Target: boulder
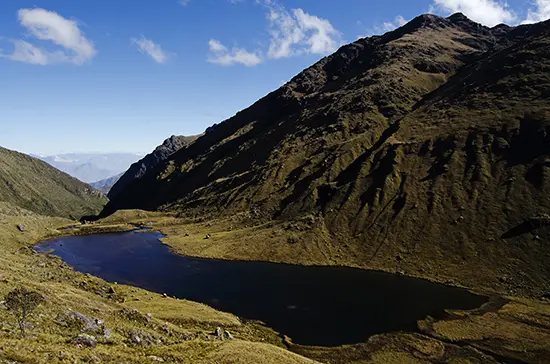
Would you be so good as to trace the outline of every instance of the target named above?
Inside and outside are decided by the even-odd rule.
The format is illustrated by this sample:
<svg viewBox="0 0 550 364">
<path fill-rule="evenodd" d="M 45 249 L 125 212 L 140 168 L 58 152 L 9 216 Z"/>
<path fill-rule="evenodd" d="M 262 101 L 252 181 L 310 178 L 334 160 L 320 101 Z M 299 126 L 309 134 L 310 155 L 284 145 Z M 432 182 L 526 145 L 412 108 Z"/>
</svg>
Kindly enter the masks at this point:
<svg viewBox="0 0 550 364">
<path fill-rule="evenodd" d="M 161 358 L 153 355 L 149 355 L 151 356 L 146 357 L 152 361 L 160 362 L 164 362 L 164 359 Z"/>
<path fill-rule="evenodd" d="M 130 330 L 127 335 L 128 338 L 131 343 L 136 345 L 145 346 L 158 345 L 162 343 L 162 340 L 159 338 L 141 330 Z"/>
<path fill-rule="evenodd" d="M 137 323 L 145 325 L 150 321 L 147 316 L 143 314 L 139 311 L 135 309 L 129 308 L 124 308 L 119 311 L 120 315 L 125 318 L 131 321 L 137 322 Z"/>
<path fill-rule="evenodd" d="M 85 334 L 81 334 L 71 340 L 71 344 L 72 343 L 76 345 L 84 346 L 88 347 L 95 348 L 97 344 L 96 339 L 92 336 Z"/>
<path fill-rule="evenodd" d="M 136 333 L 137 334 L 132 334 L 130 338 L 133 343 L 141 346 L 142 340 L 140 335 Z"/>
<path fill-rule="evenodd" d="M 59 314 L 56 318 L 56 323 L 61 326 L 68 327 L 81 326 L 81 331 L 91 333 L 100 333 L 100 334 L 104 332 L 104 321 L 99 319 L 93 319 L 86 316 L 78 312 L 64 312 L 66 313 Z"/>
<path fill-rule="evenodd" d="M 23 225 L 17 225 L 17 229 L 21 232 L 25 232 L 25 229 Z"/>
<path fill-rule="evenodd" d="M 111 340 L 112 333 L 113 332 L 109 329 L 105 329 L 103 333 L 105 339 L 109 340 L 110 338 Z"/>
</svg>

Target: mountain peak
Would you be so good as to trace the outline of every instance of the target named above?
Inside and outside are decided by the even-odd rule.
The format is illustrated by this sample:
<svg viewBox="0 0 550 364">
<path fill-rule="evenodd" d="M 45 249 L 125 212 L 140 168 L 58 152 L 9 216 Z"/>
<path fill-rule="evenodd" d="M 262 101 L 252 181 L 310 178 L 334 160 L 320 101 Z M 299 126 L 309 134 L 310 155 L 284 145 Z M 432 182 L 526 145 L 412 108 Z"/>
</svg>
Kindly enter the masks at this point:
<svg viewBox="0 0 550 364">
<path fill-rule="evenodd" d="M 418 16 L 412 20 L 407 24 L 403 27 L 414 28 L 418 28 L 429 27 L 431 28 L 444 27 L 448 25 L 448 23 L 445 18 L 432 14 L 423 14 Z"/>
<path fill-rule="evenodd" d="M 136 180 L 140 179 L 147 171 L 153 169 L 161 162 L 167 159 L 170 155 L 194 142 L 201 135 L 191 136 L 181 136 L 173 135 L 168 138 L 151 153 L 145 156 L 137 162 L 131 165 L 129 169 L 116 180 L 114 185 L 110 189 L 108 194 L 109 198 L 114 198 L 117 194 Z"/>
<path fill-rule="evenodd" d="M 453 22 L 464 21 L 472 21 L 465 15 L 461 12 L 457 12 L 448 17 L 447 19 Z"/>
</svg>

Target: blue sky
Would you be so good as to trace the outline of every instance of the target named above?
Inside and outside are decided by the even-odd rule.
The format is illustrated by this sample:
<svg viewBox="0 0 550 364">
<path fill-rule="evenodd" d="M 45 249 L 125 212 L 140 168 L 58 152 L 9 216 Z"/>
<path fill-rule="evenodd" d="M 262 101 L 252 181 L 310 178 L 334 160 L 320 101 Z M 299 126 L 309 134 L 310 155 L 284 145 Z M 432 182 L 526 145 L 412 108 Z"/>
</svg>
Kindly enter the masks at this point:
<svg viewBox="0 0 550 364">
<path fill-rule="evenodd" d="M 170 0 L 3 0 L 0 4 L 0 75 L 3 86 L 0 90 L 0 146 L 25 152 L 45 155 L 69 152 L 148 152 L 172 134 L 198 134 L 213 123 L 222 121 L 278 87 L 299 72 L 343 44 L 364 36 L 383 33 L 422 13 L 431 12 L 445 16 L 460 10 L 473 19 L 490 26 L 503 22 L 514 24 L 544 20 L 550 17 L 550 0 L 510 0 L 506 3 L 494 0 Z"/>
</svg>

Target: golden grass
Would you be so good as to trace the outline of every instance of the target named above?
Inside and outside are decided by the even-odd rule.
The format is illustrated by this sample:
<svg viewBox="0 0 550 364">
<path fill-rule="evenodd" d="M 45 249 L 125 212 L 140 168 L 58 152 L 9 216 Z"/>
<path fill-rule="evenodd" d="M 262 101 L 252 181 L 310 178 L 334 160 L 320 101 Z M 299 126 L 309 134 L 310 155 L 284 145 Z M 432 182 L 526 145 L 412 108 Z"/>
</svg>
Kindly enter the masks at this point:
<svg viewBox="0 0 550 364">
<path fill-rule="evenodd" d="M 233 341 L 223 345 L 220 345 L 218 349 L 212 351 L 202 360 L 198 363 L 221 363 L 223 362 L 235 364 L 277 364 L 281 363 L 292 364 L 313 364 L 318 362 L 301 356 L 284 349 L 261 343 L 248 343 L 240 341 Z"/>
<path fill-rule="evenodd" d="M 510 357 L 528 362 L 536 362 L 543 357 L 550 358 L 550 305 L 530 300 L 512 298 L 512 300 L 497 311 L 485 313 L 481 315 L 475 315 L 467 313 L 459 314 L 461 318 L 457 320 L 443 321 L 428 324 L 429 330 L 435 337 L 458 343 L 466 342 L 475 347 L 504 356 Z"/>
<path fill-rule="evenodd" d="M 238 317 L 231 314 L 218 311 L 206 305 L 186 300 L 170 298 L 165 298 L 159 295 L 137 290 L 132 288 L 132 294 L 127 294 L 129 301 L 123 305 L 136 309 L 140 311 L 149 313 L 161 320 L 167 321 L 180 324 L 205 324 L 210 326 L 233 327 L 241 326 L 242 324 Z M 129 288 L 125 288 L 126 293 Z"/>
</svg>

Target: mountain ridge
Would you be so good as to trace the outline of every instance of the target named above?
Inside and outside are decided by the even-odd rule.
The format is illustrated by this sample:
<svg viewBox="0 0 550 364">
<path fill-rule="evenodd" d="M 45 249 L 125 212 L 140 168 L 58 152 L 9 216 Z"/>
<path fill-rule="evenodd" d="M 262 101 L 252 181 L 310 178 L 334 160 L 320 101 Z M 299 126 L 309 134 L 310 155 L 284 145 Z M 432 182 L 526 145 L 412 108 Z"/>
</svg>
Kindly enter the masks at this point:
<svg viewBox="0 0 550 364">
<path fill-rule="evenodd" d="M 234 117 L 227 120 L 223 123 L 216 125 L 213 132 L 208 133 L 197 142 L 206 142 L 206 139 L 212 139 L 214 134 L 217 138 L 208 144 L 214 144 L 221 140 L 237 126 L 228 126 L 240 119 L 245 122 L 238 127 L 250 127 L 247 121 L 248 114 L 253 118 L 259 116 L 251 115 L 258 109 L 265 109 L 258 112 L 262 116 L 269 114 L 271 119 L 275 119 L 279 116 L 276 110 L 285 109 L 288 113 L 308 107 L 307 102 L 312 97 L 306 97 L 308 93 L 314 96 L 321 91 L 328 91 L 323 103 L 331 102 L 332 90 L 323 90 L 326 77 L 323 73 L 336 73 L 332 82 L 339 86 L 342 81 L 338 79 L 339 74 L 345 71 L 346 62 L 349 63 L 352 56 L 358 59 L 365 53 L 372 51 L 372 43 L 379 41 L 383 43 L 401 38 L 406 34 L 403 29 L 421 30 L 424 28 L 414 25 L 428 20 L 435 19 L 446 20 L 430 14 L 419 16 L 403 27 L 381 36 L 361 39 L 348 45 L 342 47 L 333 55 L 326 57 L 297 75 L 289 82 L 277 90 L 260 99 L 250 107 L 237 113 Z M 394 118 L 400 112 L 399 107 L 380 90 L 375 90 L 376 94 L 378 107 L 378 114 L 386 119 Z M 386 49 L 380 49 L 381 56 L 373 59 L 366 66 L 368 71 L 376 72 L 376 68 L 388 55 Z M 433 89 L 429 90 L 424 89 L 419 91 L 426 94 L 436 88 L 432 83 L 442 84 L 441 76 L 435 73 L 433 77 L 427 71 L 428 85 Z M 203 146 L 196 144 L 186 150 L 191 154 L 199 154 Z M 447 62 L 442 62 L 443 70 L 451 68 L 451 72 L 454 65 Z M 367 106 L 364 100 L 358 100 L 363 102 L 358 105 L 353 105 L 358 109 Z M 415 104 L 415 100 L 407 100 L 407 97 L 403 97 L 410 107 Z M 412 64 L 416 66 L 429 69 L 430 65 Z M 398 48 L 395 52 L 401 57 L 405 54 Z M 460 44 L 456 44 L 458 51 L 464 51 Z M 359 63 L 364 68 L 364 61 L 360 58 Z M 375 79 L 379 79 L 381 75 L 375 73 Z M 460 63 L 459 59 L 455 60 L 453 64 Z M 330 115 L 330 109 L 324 113 Z M 272 98 L 275 105 L 271 105 Z M 489 29 L 483 26 L 484 30 Z"/>
<path fill-rule="evenodd" d="M 43 161 L 21 153 L 0 147 L 0 200 L 18 207 L 43 215 L 65 217 L 76 219 L 82 216 L 98 213 L 107 201 L 106 197 L 88 185 L 67 174 L 56 169 Z"/>
<path fill-rule="evenodd" d="M 479 285 L 479 271 L 484 273 L 490 286 L 536 295 L 547 289 L 550 272 L 544 262 L 550 251 L 542 242 L 550 236 L 545 226 L 516 235 L 506 233 L 529 220 L 550 213 L 547 177 L 548 125 L 550 22 L 514 27 L 500 25 L 489 29 L 457 14 L 445 18 L 426 14 L 385 35 L 359 39 L 301 72 L 285 85 L 210 130 L 189 147 L 179 151 L 130 186 L 105 207 L 102 217 L 120 209 L 136 208 L 177 212 L 189 218 L 217 219 L 246 213 L 252 224 L 310 221 L 311 234 L 299 233 L 296 244 L 279 245 L 274 238 L 272 244 L 294 262 L 293 251 L 325 251 L 329 261 L 337 251 L 340 264 L 395 271 L 418 272 L 460 280 L 471 286 Z M 503 275 L 515 277 L 503 286 L 498 278 Z M 260 246 L 268 243 L 249 237 Z"/>
<path fill-rule="evenodd" d="M 126 172 L 122 173 L 117 180 L 108 191 L 108 198 L 114 198 L 126 186 L 136 180 L 141 178 L 146 173 L 148 169 L 154 168 L 158 164 L 167 159 L 170 155 L 194 142 L 199 136 L 180 136 L 172 135 L 171 137 L 166 139 L 162 144 L 156 147 L 154 151 L 131 165 Z"/>
<path fill-rule="evenodd" d="M 98 181 L 91 183 L 90 184 L 91 186 L 106 195 L 108 195 L 109 192 L 114 185 L 120 178 L 125 173 L 121 173 L 119 174 L 111 177 Z"/>
</svg>

